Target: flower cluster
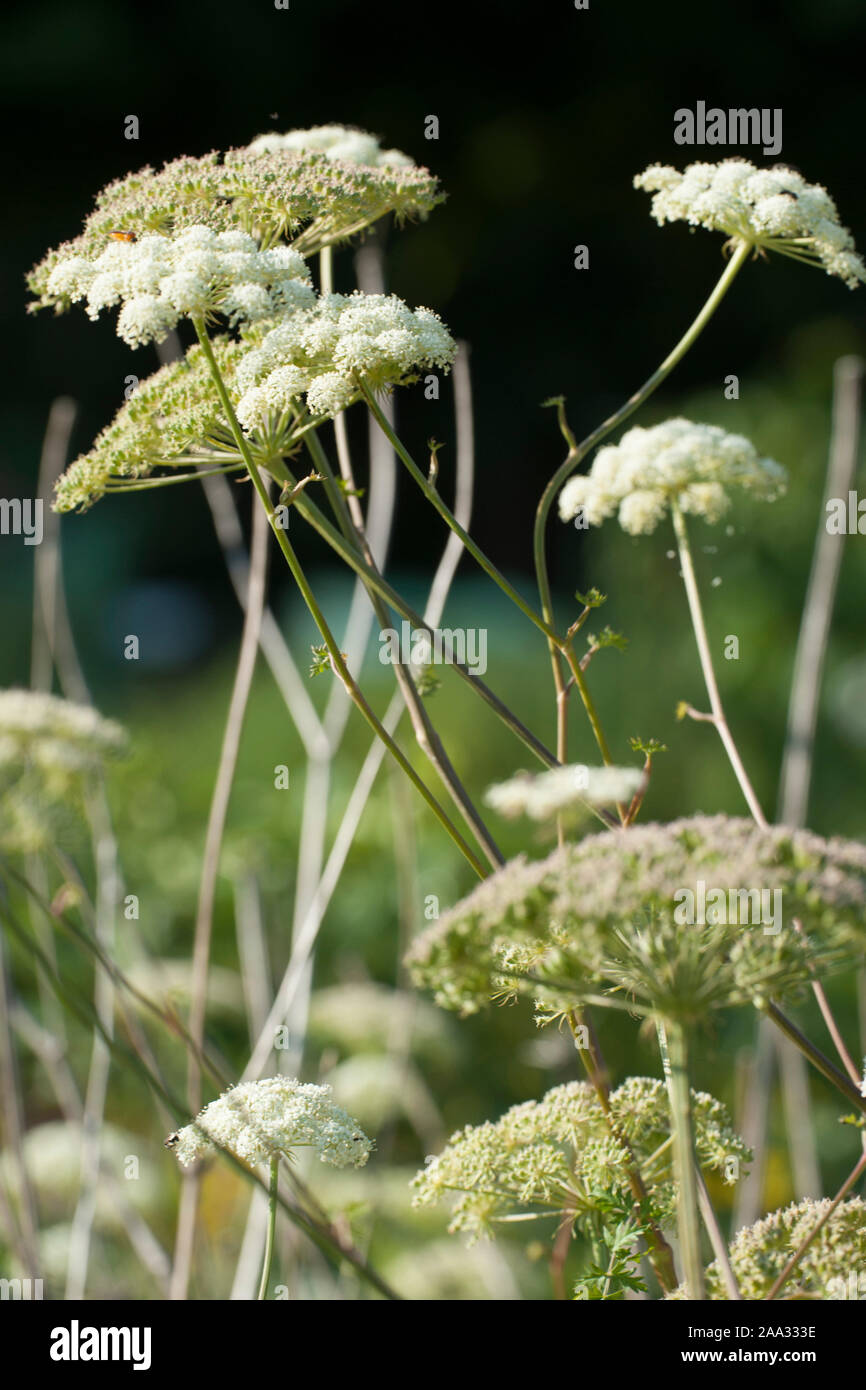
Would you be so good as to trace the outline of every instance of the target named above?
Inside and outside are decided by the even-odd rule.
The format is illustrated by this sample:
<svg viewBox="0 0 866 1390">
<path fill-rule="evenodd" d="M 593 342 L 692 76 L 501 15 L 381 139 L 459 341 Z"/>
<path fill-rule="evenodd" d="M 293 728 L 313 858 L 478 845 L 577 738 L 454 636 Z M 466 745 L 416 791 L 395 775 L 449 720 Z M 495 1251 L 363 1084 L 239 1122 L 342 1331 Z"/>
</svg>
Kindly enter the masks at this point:
<svg viewBox="0 0 866 1390">
<path fill-rule="evenodd" d="M 118 335 L 132 347 L 163 339 L 182 317 L 210 318 L 219 311 L 233 324 L 259 321 L 280 311 L 307 308 L 315 301 L 306 263 L 297 252 L 283 245 L 261 251 L 253 237 L 239 230 L 217 232 L 199 223 L 168 236 L 154 231 L 132 242 L 113 241 L 93 259 L 81 254 L 58 260 L 47 279 L 46 294 L 62 306 L 85 299 L 88 316 L 95 320 L 103 309 L 122 304 L 117 325 Z"/>
<path fill-rule="evenodd" d="M 365 1165 L 372 1148 L 371 1142 L 348 1113 L 330 1099 L 331 1087 L 301 1083 L 293 1078 L 278 1076 L 234 1086 L 204 1108 L 193 1122 L 166 1141 L 184 1167 L 220 1148 L 227 1149 L 243 1162 L 255 1165 L 282 1154 L 288 1154 L 300 1147 L 311 1147 L 319 1152 L 321 1161 L 337 1167 Z"/>
<path fill-rule="evenodd" d="M 243 466 L 203 351 L 194 344 L 183 357 L 141 380 L 87 453 L 75 460 L 57 482 L 54 506 L 56 511 L 84 510 L 105 494 L 149 477 L 155 468 L 168 467 L 176 472 L 183 466 L 219 464 Z M 211 338 L 211 346 L 221 374 L 231 394 L 237 362 L 245 348 L 222 334 Z M 253 431 L 248 441 L 257 460 L 263 467 L 292 446 L 285 425 L 277 437 Z"/>
<path fill-rule="evenodd" d="M 621 802 L 628 803 L 642 784 L 644 775 L 639 769 L 616 767 L 589 767 L 578 764 L 557 768 L 537 774 L 522 773 L 505 782 L 491 786 L 485 794 L 485 803 L 505 816 L 514 817 L 523 814 L 536 821 L 546 821 L 565 809 L 581 803 L 599 806 Z"/>
<path fill-rule="evenodd" d="M 571 1082 L 552 1089 L 541 1100 L 515 1105 L 498 1120 L 457 1131 L 439 1156 L 431 1157 L 414 1181 L 414 1205 L 430 1204 L 457 1193 L 449 1230 L 466 1232 L 471 1239 L 490 1234 L 497 1223 L 524 1215 L 564 1217 L 577 1226 L 592 1214 L 619 1213 L 619 1202 L 629 1202 L 629 1164 L 637 1161 L 648 1192 L 650 1217 L 659 1222 L 670 1221 L 674 1206 L 669 1139 L 670 1122 L 665 1085 L 654 1078 L 632 1077 L 609 1096 L 610 1118 L 606 1116 L 594 1088 L 587 1082 Z M 732 1128 L 724 1105 L 705 1093 L 692 1092 L 697 1155 L 702 1165 L 726 1174 L 752 1156 Z"/>
<path fill-rule="evenodd" d="M 52 695 L 16 689 L 0 692 L 0 843 L 6 850 L 28 852 L 42 849 L 57 835 L 69 812 L 78 807 L 82 793 L 90 779 L 99 774 L 106 760 L 124 752 L 127 737 L 120 726 L 101 717 L 94 709 Z"/>
<path fill-rule="evenodd" d="M 866 1202 L 859 1198 L 853 1198 L 838 1205 L 812 1241 L 778 1295 L 781 1300 L 802 1299 L 830 1300 L 850 1296 L 852 1275 L 856 1298 L 866 1295 Z M 730 1246 L 731 1266 L 742 1296 L 747 1301 L 762 1301 L 792 1256 L 826 1214 L 831 1205 L 830 1199 L 807 1199 L 774 1212 L 739 1232 Z M 713 1300 L 727 1301 L 729 1294 L 717 1262 L 713 1262 L 706 1271 L 707 1296 Z M 687 1294 L 682 1286 L 669 1298 L 683 1300 Z"/>
<path fill-rule="evenodd" d="M 236 408 L 239 421 L 248 429 L 261 424 L 271 413 L 298 409 L 304 394 L 308 410 L 314 418 L 336 415 L 359 397 L 361 382 L 372 391 L 409 381 L 418 370 L 431 367 L 448 368 L 454 357 L 455 343 L 437 315 L 425 307 L 412 311 L 396 296 L 354 294 L 350 295 L 330 294 L 320 297 L 314 308 L 293 314 L 266 334 L 261 343 L 239 363 L 237 378 L 242 395 Z"/>
<path fill-rule="evenodd" d="M 650 428 L 634 427 L 615 445 L 600 448 L 589 473 L 569 479 L 559 497 L 560 518 L 566 522 L 581 514 L 587 524 L 597 526 L 618 512 L 619 524 L 631 535 L 653 533 L 674 498 L 683 512 L 700 515 L 710 524 L 718 521 L 730 505 L 726 488 L 736 487 L 762 500 L 774 500 L 785 490 L 786 471 L 771 459 L 761 457 L 745 437 L 728 433 L 721 428 L 677 418 Z"/>
<path fill-rule="evenodd" d="M 264 249 L 282 238 L 295 239 L 295 249 L 308 255 L 360 232 L 391 212 L 400 221 L 413 217 L 424 218 L 443 198 L 429 170 L 382 156 L 377 163 L 356 161 L 358 146 L 350 159 L 308 146 L 302 153 L 253 147 L 173 160 L 157 171 L 148 166 L 108 185 L 97 197 L 97 204 L 79 236 L 48 253 L 29 275 L 28 284 L 37 301 L 34 308 L 52 305 L 60 311 L 68 306 L 69 299 L 48 287 L 55 267 L 74 258 L 95 261 L 119 234 L 142 239 L 153 232 L 168 237 L 193 226 L 203 225 L 216 232 L 241 231 L 252 235 Z"/>
<path fill-rule="evenodd" d="M 411 158 L 397 149 L 382 150 L 379 139 L 361 130 L 334 124 L 306 129 L 297 129 L 281 134 L 273 132 L 256 137 L 247 148 L 251 153 L 280 152 L 297 155 L 313 152 L 321 153 L 330 159 L 376 168 L 414 167 Z"/>
<path fill-rule="evenodd" d="M 682 173 L 669 166 L 652 165 L 634 179 L 635 187 L 653 193 L 652 212 L 658 224 L 677 221 L 725 233 L 728 237 L 821 267 L 853 288 L 866 280 L 866 267 L 857 252 L 850 232 L 839 223 L 837 207 L 825 188 L 807 182 L 799 172 L 783 166 L 762 170 L 745 160 L 732 159 L 718 163 L 693 163 Z"/>
<path fill-rule="evenodd" d="M 497 871 L 414 941 L 408 959 L 415 982 L 432 990 L 440 1006 L 475 1013 L 496 995 L 534 995 L 543 1017 L 555 1016 L 586 997 L 618 1007 L 698 1024 L 710 1010 L 746 1002 L 762 1003 L 800 990 L 816 968 L 822 976 L 862 953 L 866 915 L 866 848 L 857 843 L 779 827 L 762 829 L 745 819 L 699 816 L 670 823 L 603 832 L 559 849 L 542 861 L 528 861 L 522 855 Z M 785 924 L 769 935 L 761 926 L 722 921 L 681 925 L 675 913 L 683 889 L 694 891 L 698 880 L 728 889 L 781 890 Z"/>
</svg>

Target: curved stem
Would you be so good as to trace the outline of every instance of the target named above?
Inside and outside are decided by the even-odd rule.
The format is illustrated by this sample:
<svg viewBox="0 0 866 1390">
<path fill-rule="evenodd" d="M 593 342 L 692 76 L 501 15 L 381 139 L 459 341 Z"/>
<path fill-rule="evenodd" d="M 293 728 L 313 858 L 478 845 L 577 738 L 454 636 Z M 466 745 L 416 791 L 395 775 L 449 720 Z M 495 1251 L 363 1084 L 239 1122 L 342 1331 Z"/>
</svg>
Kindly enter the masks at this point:
<svg viewBox="0 0 866 1390">
<path fill-rule="evenodd" d="M 348 670 L 338 644 L 332 634 L 284 529 L 277 524 L 275 512 L 260 472 L 238 423 L 203 323 L 194 319 L 197 335 L 208 362 L 221 402 L 252 481 L 297 586 L 323 638 L 333 668 L 364 719 L 382 741 L 424 799 L 445 830 L 481 878 L 487 876 L 485 867 L 451 821 L 444 810 L 371 708 Z"/>
<path fill-rule="evenodd" d="M 270 1157 L 270 1166 L 268 1206 L 268 1221 L 261 1279 L 257 1296 L 257 1301 L 266 1300 L 274 1249 L 277 1206 L 279 1155 Z"/>
<path fill-rule="evenodd" d="M 570 448 L 566 458 L 547 484 L 538 505 L 535 522 L 533 544 L 537 582 L 545 626 L 552 630 L 555 623 L 546 554 L 546 527 L 553 502 L 561 487 L 583 458 L 648 399 L 690 349 L 718 307 L 752 249 L 749 244 L 741 241 L 705 304 L 686 332 L 660 366 L 634 394 L 612 415 L 580 443 L 576 443 L 567 427 L 563 430 Z M 561 678 L 558 650 L 550 642 L 551 660 L 558 692 Z"/>
<path fill-rule="evenodd" d="M 768 824 L 750 782 L 738 750 L 728 727 L 717 684 L 708 641 L 685 521 L 677 501 L 674 497 L 671 502 L 671 513 L 678 546 L 682 572 L 702 670 L 712 712 L 712 721 L 718 732 L 748 806 L 757 824 L 765 830 Z"/>
</svg>

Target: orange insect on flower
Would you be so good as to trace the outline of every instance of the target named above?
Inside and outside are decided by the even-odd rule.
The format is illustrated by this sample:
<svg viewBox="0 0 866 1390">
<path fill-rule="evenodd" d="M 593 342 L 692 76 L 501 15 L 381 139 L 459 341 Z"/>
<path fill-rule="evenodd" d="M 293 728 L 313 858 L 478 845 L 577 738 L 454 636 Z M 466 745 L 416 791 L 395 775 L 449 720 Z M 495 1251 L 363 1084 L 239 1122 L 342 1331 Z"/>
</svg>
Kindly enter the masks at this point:
<svg viewBox="0 0 866 1390">
<path fill-rule="evenodd" d="M 122 230 L 112 230 L 110 233 L 111 238 L 115 240 L 128 243 L 132 243 L 136 241 L 136 235 L 134 232 Z"/>
</svg>

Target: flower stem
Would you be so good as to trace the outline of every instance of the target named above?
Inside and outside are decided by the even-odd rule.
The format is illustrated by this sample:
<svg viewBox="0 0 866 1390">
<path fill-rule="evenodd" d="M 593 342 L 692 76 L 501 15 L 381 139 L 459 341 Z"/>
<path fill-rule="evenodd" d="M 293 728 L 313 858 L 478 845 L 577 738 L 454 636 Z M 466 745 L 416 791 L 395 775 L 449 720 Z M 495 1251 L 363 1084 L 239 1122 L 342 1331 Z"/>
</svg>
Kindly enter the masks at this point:
<svg viewBox="0 0 866 1390">
<path fill-rule="evenodd" d="M 362 383 L 361 390 L 368 407 L 385 435 L 428 500 L 480 566 L 507 596 L 533 623 L 542 632 L 559 647 L 563 642 L 549 622 L 543 620 L 508 581 L 471 538 L 441 498 L 436 487 L 422 472 L 396 434 L 376 401 L 372 392 Z"/>
<path fill-rule="evenodd" d="M 648 1201 L 648 1194 L 636 1156 L 629 1142 L 617 1123 L 610 1105 L 610 1092 L 607 1069 L 590 1019 L 587 1012 L 575 1009 L 568 1013 L 568 1022 L 586 1072 L 594 1088 L 610 1132 L 625 1151 L 627 1176 L 639 1219 L 646 1220 L 644 1214 Z M 648 1255 L 660 1285 L 666 1293 L 673 1292 L 678 1282 L 672 1251 L 656 1221 L 651 1218 L 647 1223 L 644 1239 L 648 1247 Z M 581 1025 L 587 1029 L 589 1047 L 578 1047 L 578 1029 Z"/>
<path fill-rule="evenodd" d="M 783 1032 L 826 1079 L 862 1114 L 866 1114 L 866 1098 L 861 1093 L 859 1088 L 820 1051 L 774 1003 L 770 1002 L 759 1006 L 760 1010 Z"/>
<path fill-rule="evenodd" d="M 266 1299 L 274 1250 L 277 1206 L 279 1154 L 270 1158 L 269 1194 L 268 1201 L 268 1221 L 261 1279 L 256 1301 L 262 1301 Z"/>
<path fill-rule="evenodd" d="M 417 742 L 435 769 L 494 870 L 504 863 L 504 858 L 464 787 L 426 710 L 408 666 L 398 660 L 394 665 L 395 675 L 411 718 Z M 373 554 L 367 541 L 363 517 L 356 497 L 350 493 L 347 505 L 340 493 L 328 459 L 317 433 L 313 432 L 307 437 L 307 446 L 316 466 L 330 483 L 338 522 L 347 541 L 360 550 L 371 573 L 379 573 Z M 388 616 L 384 603 L 369 581 L 361 579 L 382 631 L 388 626 Z M 350 461 L 346 458 L 347 481 L 355 488 Z"/>
<path fill-rule="evenodd" d="M 546 528 L 553 502 L 561 487 L 586 455 L 646 401 L 691 348 L 718 307 L 752 249 L 748 243 L 740 242 L 711 294 L 689 328 L 660 366 L 622 406 L 578 445 L 566 426 L 563 431 L 569 446 L 568 455 L 548 483 L 539 502 L 536 514 L 533 543 L 537 582 L 545 627 L 552 631 L 555 623 L 546 552 Z M 557 692 L 561 689 L 561 669 L 558 644 L 549 641 L 550 652 Z M 577 682 L 582 698 L 584 694 L 581 684 Z M 585 698 L 584 705 L 590 713 Z"/>
<path fill-rule="evenodd" d="M 378 719 L 349 672 L 337 642 L 332 634 L 284 529 L 277 524 L 276 515 L 262 477 L 238 422 L 203 323 L 194 319 L 197 335 L 208 362 L 221 402 L 252 481 L 297 586 L 322 636 L 334 670 L 364 719 L 377 735 L 412 782 L 448 834 L 481 878 L 486 876 L 486 868 L 465 840 L 397 744 Z"/>
<path fill-rule="evenodd" d="M 677 500 L 672 498 L 671 511 L 686 592 L 702 670 L 712 712 L 712 721 L 718 732 L 748 806 L 757 824 L 764 829 L 768 828 L 768 823 L 752 787 L 738 750 L 728 727 L 715 676 L 685 521 Z"/>
<path fill-rule="evenodd" d="M 348 543 L 306 493 L 296 497 L 294 505 L 297 511 L 322 537 L 356 574 L 368 580 L 371 588 L 380 594 L 393 609 L 410 622 L 413 627 L 434 636 L 434 630 L 381 575 L 369 568 L 360 552 Z M 448 664 L 453 667 L 459 677 L 477 693 L 524 744 L 546 767 L 553 768 L 559 765 L 557 758 L 513 713 L 480 678 L 472 674 L 464 663 L 457 661 L 450 638 L 443 638 L 443 646 Z"/>
<path fill-rule="evenodd" d="M 608 744 L 602 728 L 596 708 L 588 689 L 583 671 L 569 641 L 563 649 L 563 653 L 587 714 L 598 747 L 605 765 L 610 765 L 612 760 Z M 557 661 L 557 668 L 561 669 Z"/>
<path fill-rule="evenodd" d="M 687 1298 L 701 1302 L 705 1297 L 703 1269 L 700 1252 L 700 1225 L 687 1060 L 687 1046 L 685 1032 L 679 1023 L 659 1021 L 658 1026 L 659 1043 L 668 1091 L 672 1125 L 674 1169 L 676 1182 L 677 1220 L 685 1277 Z"/>
</svg>

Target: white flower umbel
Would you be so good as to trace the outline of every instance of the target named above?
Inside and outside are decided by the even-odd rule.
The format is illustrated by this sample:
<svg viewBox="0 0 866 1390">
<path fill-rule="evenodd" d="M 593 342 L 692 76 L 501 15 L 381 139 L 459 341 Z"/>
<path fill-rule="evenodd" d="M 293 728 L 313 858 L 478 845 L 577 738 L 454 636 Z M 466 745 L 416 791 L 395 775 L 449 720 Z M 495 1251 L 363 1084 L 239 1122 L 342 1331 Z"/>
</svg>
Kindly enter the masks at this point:
<svg viewBox="0 0 866 1390">
<path fill-rule="evenodd" d="M 786 472 L 776 461 L 760 457 L 751 442 L 742 436 L 730 434 L 719 427 L 676 418 L 650 428 L 636 427 L 628 431 L 617 445 L 600 448 L 588 474 L 575 476 L 566 483 L 558 499 L 561 519 L 567 522 L 581 514 L 587 524 L 595 527 L 618 512 L 619 523 L 626 532 L 633 535 L 652 533 L 675 499 L 683 512 L 695 514 L 714 524 L 729 508 L 728 488 L 738 488 L 761 500 L 774 500 L 786 490 Z"/>
<path fill-rule="evenodd" d="M 260 425 L 273 413 L 299 408 L 303 395 L 312 416 L 335 416 L 360 396 L 362 382 L 372 392 L 411 380 L 420 369 L 438 367 L 447 371 L 453 359 L 456 345 L 441 320 L 428 308 L 411 309 L 396 296 L 355 294 L 349 295 L 331 294 L 320 297 L 314 308 L 292 315 L 267 334 L 238 364 L 237 382 L 243 393 L 237 407 L 237 417 L 247 430 Z"/>
<path fill-rule="evenodd" d="M 737 1233 L 730 1246 L 730 1261 L 742 1299 L 763 1302 L 797 1250 L 814 1235 L 778 1295 L 784 1300 L 808 1300 L 823 1301 L 848 1297 L 861 1298 L 866 1264 L 866 1203 L 856 1196 L 834 1208 L 829 1199 L 806 1199 L 775 1211 Z M 707 1297 L 712 1300 L 725 1300 L 730 1296 L 717 1261 L 706 1270 Z M 688 1297 L 682 1286 L 668 1297 L 677 1301 Z"/>
<path fill-rule="evenodd" d="M 53 695 L 21 689 L 12 688 L 0 692 L 0 761 L 5 763 L 19 754 L 25 754 L 49 765 L 58 757 L 58 746 L 63 745 L 67 750 L 62 759 L 64 765 L 79 768 L 96 766 L 105 756 L 123 751 L 127 738 L 121 726 L 100 716 L 92 707 L 78 704 Z M 43 751 L 46 742 L 50 749 L 48 755 Z"/>
<path fill-rule="evenodd" d="M 309 308 L 315 298 L 305 260 L 286 245 L 262 250 L 254 238 L 239 230 L 220 232 L 195 224 L 171 236 L 151 232 L 134 241 L 113 241 L 95 257 L 75 254 L 57 260 L 46 283 L 49 296 L 62 304 L 85 300 L 88 316 L 95 320 L 104 309 L 120 305 L 117 334 L 132 347 L 163 339 L 182 317 L 208 318 L 220 312 L 233 324 L 258 321 L 279 311 Z"/>
<path fill-rule="evenodd" d="M 523 773 L 505 782 L 491 786 L 485 794 L 485 803 L 506 816 L 513 817 L 524 814 L 536 821 L 543 821 L 551 818 L 567 807 L 587 802 L 595 806 L 630 801 L 643 781 L 643 773 L 637 769 L 618 767 L 587 767 L 580 764 L 558 768 L 535 775 Z"/>
<path fill-rule="evenodd" d="M 397 149 L 383 150 L 378 138 L 363 131 L 338 125 L 327 125 L 305 129 L 297 129 L 281 134 L 273 132 L 257 136 L 248 147 L 249 152 L 285 152 L 293 154 L 321 153 L 331 159 L 377 168 L 413 166 L 413 160 Z"/>
<path fill-rule="evenodd" d="M 120 726 L 101 717 L 94 709 L 52 695 L 18 689 L 0 691 L 0 848 L 8 852 L 37 853 L 61 842 L 75 817 L 83 811 L 86 790 L 102 773 L 105 761 L 125 751 L 126 735 Z"/>
<path fill-rule="evenodd" d="M 652 213 L 658 224 L 679 221 L 717 231 L 759 249 L 774 251 L 823 268 L 853 288 L 866 280 L 866 267 L 857 252 L 850 232 L 840 224 L 834 201 L 823 186 L 808 183 L 799 173 L 784 166 L 761 170 L 746 160 L 733 159 L 719 163 L 693 163 L 682 173 L 670 166 L 652 165 L 634 179 L 635 187 L 653 193 Z"/>
<path fill-rule="evenodd" d="M 243 1162 L 254 1165 L 289 1154 L 301 1147 L 310 1147 L 318 1151 L 322 1162 L 338 1167 L 365 1165 L 372 1148 L 371 1142 L 351 1116 L 331 1099 L 331 1087 L 300 1083 L 294 1078 L 279 1076 L 242 1084 L 228 1090 L 200 1112 L 194 1123 L 183 1128 L 167 1142 L 183 1166 L 189 1166 L 197 1159 L 220 1148 L 227 1149 Z"/>
</svg>

